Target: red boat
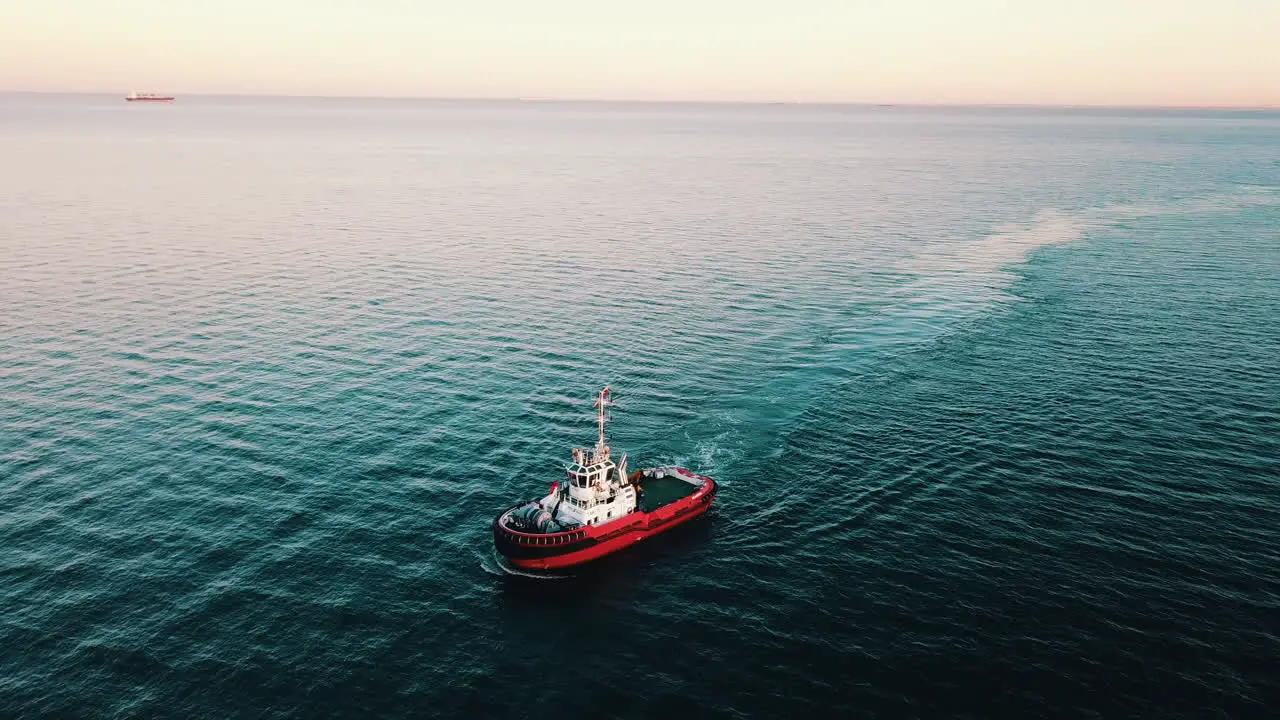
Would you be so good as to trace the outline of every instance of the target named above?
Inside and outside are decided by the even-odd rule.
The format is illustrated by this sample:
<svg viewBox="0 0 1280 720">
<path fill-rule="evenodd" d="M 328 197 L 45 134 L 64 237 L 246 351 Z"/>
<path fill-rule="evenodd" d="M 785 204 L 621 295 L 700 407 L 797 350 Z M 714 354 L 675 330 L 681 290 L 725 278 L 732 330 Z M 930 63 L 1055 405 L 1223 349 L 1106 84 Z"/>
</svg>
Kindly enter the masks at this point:
<svg viewBox="0 0 1280 720">
<path fill-rule="evenodd" d="M 611 451 L 605 440 L 606 407 L 612 404 L 607 386 L 596 399 L 599 438 L 590 454 L 581 449 L 573 449 L 573 463 L 568 466 L 565 481 L 553 483 L 547 496 L 517 504 L 496 516 L 492 525 L 496 549 L 515 567 L 544 570 L 564 568 L 596 560 L 696 518 L 708 510 L 718 489 L 714 480 L 681 467 L 668 466 L 643 469 L 627 475 L 625 453 L 616 465 L 611 459 Z"/>
<path fill-rule="evenodd" d="M 172 96 L 163 95 L 152 93 L 142 93 L 132 92 L 125 98 L 127 102 L 173 102 L 176 98 Z"/>
</svg>

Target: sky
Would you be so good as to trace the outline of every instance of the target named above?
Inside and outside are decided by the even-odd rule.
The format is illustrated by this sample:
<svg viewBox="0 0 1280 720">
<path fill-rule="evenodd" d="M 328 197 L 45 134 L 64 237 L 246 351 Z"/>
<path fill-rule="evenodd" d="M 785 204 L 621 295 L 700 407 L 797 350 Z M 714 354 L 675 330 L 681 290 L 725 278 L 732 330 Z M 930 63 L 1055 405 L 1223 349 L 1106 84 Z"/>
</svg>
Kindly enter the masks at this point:
<svg viewBox="0 0 1280 720">
<path fill-rule="evenodd" d="M 1280 0 L 646 0 L 626 3 L 609 0 L 43 0 L 0 0 L 0 90 L 125 93 L 131 90 L 163 92 L 408 97 L 535 97 L 589 99 L 828 102 L 1225 106 L 1280 106 Z"/>
</svg>

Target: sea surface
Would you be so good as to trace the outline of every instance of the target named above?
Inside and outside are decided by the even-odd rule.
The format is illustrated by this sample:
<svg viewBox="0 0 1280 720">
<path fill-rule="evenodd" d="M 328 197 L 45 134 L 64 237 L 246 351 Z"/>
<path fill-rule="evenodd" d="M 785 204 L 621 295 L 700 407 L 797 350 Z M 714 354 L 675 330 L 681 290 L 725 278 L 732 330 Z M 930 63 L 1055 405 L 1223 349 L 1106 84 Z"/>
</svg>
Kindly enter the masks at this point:
<svg viewBox="0 0 1280 720">
<path fill-rule="evenodd" d="M 1247 717 L 1274 714 L 1280 683 L 1280 113 L 1269 112 L 179 97 L 174 105 L 131 105 L 107 96 L 0 95 L 0 718 L 179 718 L 426 717 L 552 718 L 799 717 Z M 560 479 L 571 448 L 593 442 L 591 398 L 606 383 L 617 393 L 610 440 L 636 467 L 676 462 L 720 480 L 722 492 L 705 520 L 594 566 L 552 578 L 513 574 L 492 551 L 493 515 Z"/>
</svg>

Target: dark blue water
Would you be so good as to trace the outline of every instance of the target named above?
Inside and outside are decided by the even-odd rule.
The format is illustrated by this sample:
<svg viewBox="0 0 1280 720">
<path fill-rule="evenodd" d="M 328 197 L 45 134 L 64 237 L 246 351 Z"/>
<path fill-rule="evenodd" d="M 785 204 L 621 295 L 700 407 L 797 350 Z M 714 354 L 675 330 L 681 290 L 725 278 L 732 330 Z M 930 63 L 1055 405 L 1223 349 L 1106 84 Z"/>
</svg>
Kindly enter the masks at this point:
<svg viewBox="0 0 1280 720">
<path fill-rule="evenodd" d="M 110 97 L 0 97 L 0 700 L 2 717 L 768 717 L 849 714 L 880 716 L 1263 716 L 1280 694 L 1280 197 L 1280 114 L 1251 113 L 193 99 L 139 108 Z M 591 442 L 591 395 L 606 382 L 619 393 L 612 442 L 641 465 L 677 462 L 718 478 L 723 491 L 706 521 L 567 577 L 538 579 L 508 574 L 491 550 L 490 517 L 556 479 L 571 447 Z"/>
</svg>

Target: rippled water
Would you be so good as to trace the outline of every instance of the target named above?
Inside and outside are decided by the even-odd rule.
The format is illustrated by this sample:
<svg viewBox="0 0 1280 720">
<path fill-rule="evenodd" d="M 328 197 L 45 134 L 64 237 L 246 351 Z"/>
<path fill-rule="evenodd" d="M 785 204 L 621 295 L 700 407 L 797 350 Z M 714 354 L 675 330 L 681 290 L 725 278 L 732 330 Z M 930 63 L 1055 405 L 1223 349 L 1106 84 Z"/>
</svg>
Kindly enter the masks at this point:
<svg viewBox="0 0 1280 720">
<path fill-rule="evenodd" d="M 183 98 L 173 106 L 132 107 L 115 98 L 0 96 L 0 647 L 0 716 L 354 716 L 598 717 L 975 714 L 979 716 L 1264 714 L 1278 693 L 1280 588 L 1280 114 L 1249 113 L 351 101 Z M 487 534 L 492 514 L 555 480 L 570 447 L 591 441 L 591 394 L 606 382 L 618 389 L 613 444 L 645 466 L 676 461 L 721 480 L 718 504 L 706 521 L 566 578 L 534 579 L 504 573 Z"/>
</svg>

